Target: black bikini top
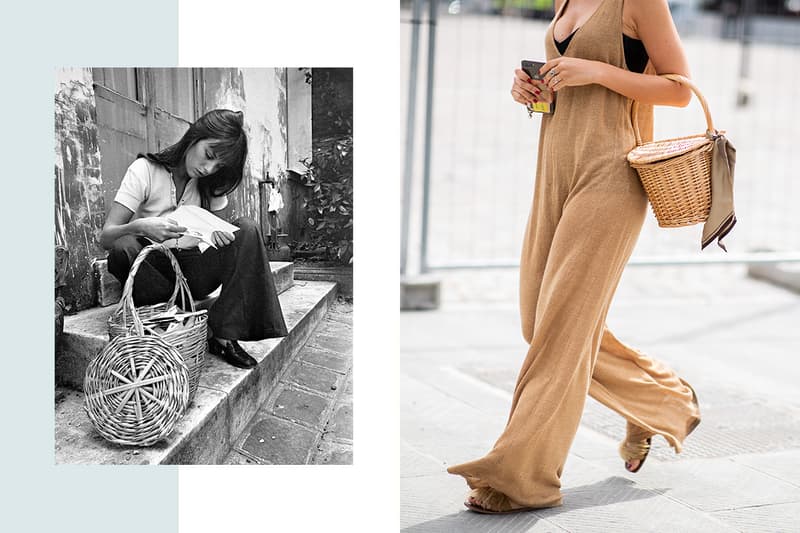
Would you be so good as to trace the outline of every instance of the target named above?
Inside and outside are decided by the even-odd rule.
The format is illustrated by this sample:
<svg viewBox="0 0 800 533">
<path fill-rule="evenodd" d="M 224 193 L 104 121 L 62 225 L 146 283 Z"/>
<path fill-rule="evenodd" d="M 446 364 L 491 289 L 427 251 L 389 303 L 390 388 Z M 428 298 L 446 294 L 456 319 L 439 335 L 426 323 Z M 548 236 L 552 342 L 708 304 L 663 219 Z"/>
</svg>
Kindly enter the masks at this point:
<svg viewBox="0 0 800 533">
<path fill-rule="evenodd" d="M 623 44 L 625 59 L 628 69 L 633 72 L 642 73 L 644 70 L 649 59 L 648 55 L 642 41 L 623 34 Z M 554 36 L 554 42 L 560 54 L 564 54 L 571 40 L 577 30 L 561 42 L 557 41 Z"/>
</svg>

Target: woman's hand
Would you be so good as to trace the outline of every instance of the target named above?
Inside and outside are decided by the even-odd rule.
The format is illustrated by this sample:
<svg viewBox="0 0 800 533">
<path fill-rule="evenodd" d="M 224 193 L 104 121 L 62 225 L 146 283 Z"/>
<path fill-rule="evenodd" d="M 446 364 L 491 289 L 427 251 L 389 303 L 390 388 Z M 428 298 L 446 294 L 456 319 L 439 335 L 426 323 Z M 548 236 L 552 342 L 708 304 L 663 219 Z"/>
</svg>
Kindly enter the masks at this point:
<svg viewBox="0 0 800 533">
<path fill-rule="evenodd" d="M 212 234 L 212 240 L 217 247 L 221 247 L 226 246 L 234 242 L 235 236 L 231 233 L 223 231 L 214 231 Z"/>
<path fill-rule="evenodd" d="M 187 230 L 187 228 L 179 225 L 172 219 L 164 217 L 149 217 L 136 220 L 139 231 L 147 237 L 156 242 L 161 243 L 169 239 L 176 239 L 181 237 Z"/>
<path fill-rule="evenodd" d="M 540 81 L 531 79 L 522 69 L 516 69 L 511 91 L 512 97 L 515 101 L 523 105 L 532 104 L 539 102 L 552 102 L 552 94 L 544 83 Z"/>
<path fill-rule="evenodd" d="M 572 86 L 579 86 L 597 83 L 604 64 L 596 61 L 569 57 L 560 57 L 549 61 L 540 69 L 540 73 L 543 77 L 543 81 L 550 90 L 557 91 L 565 87 Z"/>
</svg>

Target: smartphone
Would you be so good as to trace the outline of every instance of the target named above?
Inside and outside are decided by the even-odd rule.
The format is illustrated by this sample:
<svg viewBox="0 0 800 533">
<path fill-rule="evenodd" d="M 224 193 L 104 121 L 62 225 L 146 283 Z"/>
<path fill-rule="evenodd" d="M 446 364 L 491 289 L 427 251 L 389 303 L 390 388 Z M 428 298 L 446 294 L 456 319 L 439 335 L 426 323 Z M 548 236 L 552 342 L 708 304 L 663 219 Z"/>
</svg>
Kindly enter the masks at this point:
<svg viewBox="0 0 800 533">
<path fill-rule="evenodd" d="M 522 60 L 521 65 L 521 69 L 533 79 L 536 80 L 541 80 L 544 78 L 539 74 L 539 70 L 545 63 L 536 61 Z M 555 109 L 555 93 L 553 93 L 553 101 L 549 103 L 547 102 L 538 102 L 532 105 L 532 111 L 547 114 L 552 114 Z"/>
</svg>

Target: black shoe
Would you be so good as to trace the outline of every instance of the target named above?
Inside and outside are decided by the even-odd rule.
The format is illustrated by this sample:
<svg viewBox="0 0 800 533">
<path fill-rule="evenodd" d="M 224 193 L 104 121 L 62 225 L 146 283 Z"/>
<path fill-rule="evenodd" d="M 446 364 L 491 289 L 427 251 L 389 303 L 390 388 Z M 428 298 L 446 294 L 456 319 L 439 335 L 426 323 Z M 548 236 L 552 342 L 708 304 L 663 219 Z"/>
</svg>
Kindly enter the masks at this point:
<svg viewBox="0 0 800 533">
<path fill-rule="evenodd" d="M 252 368 L 257 365 L 257 361 L 248 354 L 235 340 L 231 341 L 224 345 L 214 338 L 208 340 L 209 351 L 213 354 L 222 357 L 228 363 L 236 367 L 246 369 Z"/>
</svg>

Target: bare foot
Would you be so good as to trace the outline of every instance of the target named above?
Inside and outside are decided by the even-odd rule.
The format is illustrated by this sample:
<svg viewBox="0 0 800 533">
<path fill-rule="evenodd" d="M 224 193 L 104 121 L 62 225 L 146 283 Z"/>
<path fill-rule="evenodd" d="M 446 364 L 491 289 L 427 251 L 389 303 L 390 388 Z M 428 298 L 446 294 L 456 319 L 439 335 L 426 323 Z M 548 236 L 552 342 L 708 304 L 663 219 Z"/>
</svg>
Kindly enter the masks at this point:
<svg viewBox="0 0 800 533">
<path fill-rule="evenodd" d="M 525 510 L 529 509 L 527 507 L 517 504 L 511 500 L 504 494 L 490 487 L 480 487 L 469 492 L 465 505 L 472 510 L 477 512 L 504 513 Z"/>
</svg>

